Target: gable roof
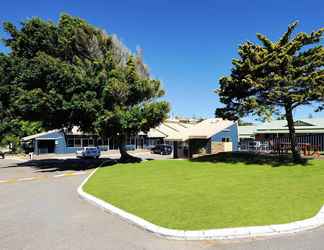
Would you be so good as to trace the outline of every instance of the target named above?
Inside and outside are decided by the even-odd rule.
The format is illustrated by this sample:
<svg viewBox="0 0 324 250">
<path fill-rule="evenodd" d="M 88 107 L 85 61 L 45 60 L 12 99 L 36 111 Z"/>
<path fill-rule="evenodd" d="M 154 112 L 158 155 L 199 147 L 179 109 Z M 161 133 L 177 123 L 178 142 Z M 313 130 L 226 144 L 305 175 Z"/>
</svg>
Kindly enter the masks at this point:
<svg viewBox="0 0 324 250">
<path fill-rule="evenodd" d="M 192 124 L 179 122 L 180 121 L 171 120 L 167 120 L 159 125 L 158 127 L 150 129 L 147 135 L 150 138 L 165 138 L 169 136 L 176 137 L 180 133 L 192 126 L 194 126 Z"/>
<path fill-rule="evenodd" d="M 162 132 L 156 128 L 152 128 L 152 130 L 151 128 L 147 134 L 148 137 L 151 138 L 163 138 L 167 136 L 167 134 Z"/>
<path fill-rule="evenodd" d="M 171 123 L 164 123 L 155 129 L 161 131 L 167 135 L 163 138 L 166 140 L 173 141 L 185 141 L 189 139 L 207 139 L 211 137 L 217 133 L 229 127 L 234 124 L 234 122 L 217 118 L 210 118 L 212 119 L 207 119 L 200 122 L 196 124 L 189 124 L 177 123 L 179 124 Z"/>
<path fill-rule="evenodd" d="M 196 138 L 208 139 L 209 138 L 234 124 L 234 122 L 233 121 L 225 120 L 218 118 L 212 118 L 204 120 L 188 129 L 187 132 L 189 139 Z"/>
</svg>

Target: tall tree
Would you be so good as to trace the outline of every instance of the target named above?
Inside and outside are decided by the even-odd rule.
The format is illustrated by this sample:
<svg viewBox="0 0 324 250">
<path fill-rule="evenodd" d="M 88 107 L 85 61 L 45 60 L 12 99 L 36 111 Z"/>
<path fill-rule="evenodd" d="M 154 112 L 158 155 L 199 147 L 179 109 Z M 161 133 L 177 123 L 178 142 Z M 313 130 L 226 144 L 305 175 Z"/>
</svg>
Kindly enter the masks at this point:
<svg viewBox="0 0 324 250">
<path fill-rule="evenodd" d="M 303 33 L 299 33 L 293 37 L 293 33 L 298 23 L 294 22 L 289 26 L 287 30 L 278 41 L 273 42 L 265 36 L 261 34 L 256 35 L 261 44 L 256 44 L 248 41 L 239 46 L 239 58 L 232 61 L 233 66 L 231 75 L 220 79 L 220 87 L 217 92 L 220 96 L 221 102 L 225 104 L 225 108 L 218 108 L 215 115 L 235 120 L 247 114 L 252 114 L 261 116 L 269 119 L 274 114 L 284 111 L 288 126 L 291 145 L 291 149 L 295 161 L 300 161 L 300 154 L 297 146 L 293 114 L 293 110 L 302 105 L 314 104 L 319 106 L 318 110 L 323 108 L 324 96 L 324 50 L 323 45 L 311 46 L 321 41 L 324 30 L 324 27 L 309 34 Z"/>
<path fill-rule="evenodd" d="M 43 131 L 43 129 L 40 122 L 35 122 L 13 119 L 12 120 L 8 120 L 0 124 L 0 134 L 1 132 L 0 141 L 0 147 L 9 147 L 9 149 L 13 152 L 19 152 L 21 149 L 21 138 L 30 135 L 38 133 Z"/>
<path fill-rule="evenodd" d="M 70 128 L 74 126 L 79 126 L 83 132 L 94 132 L 102 135 L 118 137 L 120 142 L 121 160 L 126 161 L 132 158 L 127 154 L 124 146 L 126 135 L 134 134 L 140 131 L 147 131 L 165 119 L 169 110 L 169 104 L 158 99 L 164 92 L 159 81 L 149 77 L 147 73 L 143 74 L 138 70 L 136 58 L 114 37 L 107 34 L 101 30 L 90 25 L 82 19 L 63 14 L 57 24 L 43 20 L 39 18 L 34 18 L 22 23 L 20 29 L 8 22 L 4 24 L 4 28 L 9 34 L 9 38 L 4 39 L 5 44 L 10 50 L 9 54 L 0 54 L 0 88 L 5 90 L 8 95 L 1 96 L 0 104 L 0 118 L 9 113 L 12 119 L 20 119 L 34 121 L 40 121 L 45 129 L 64 128 Z"/>
</svg>

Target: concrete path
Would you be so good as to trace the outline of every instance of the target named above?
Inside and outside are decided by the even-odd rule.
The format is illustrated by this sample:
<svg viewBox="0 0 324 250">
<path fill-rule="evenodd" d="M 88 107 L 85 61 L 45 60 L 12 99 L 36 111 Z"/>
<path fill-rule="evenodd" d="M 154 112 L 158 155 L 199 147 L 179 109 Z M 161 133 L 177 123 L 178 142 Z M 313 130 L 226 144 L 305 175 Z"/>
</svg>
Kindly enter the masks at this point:
<svg viewBox="0 0 324 250">
<path fill-rule="evenodd" d="M 268 249 L 279 250 L 283 249 L 300 250 L 322 250 L 324 243 L 324 228 L 314 231 L 283 238 L 249 241 L 226 242 L 208 241 L 191 242 L 167 240 L 156 237 L 149 233 L 127 223 L 112 215 L 108 214 L 80 199 L 77 195 L 76 189 L 85 177 L 85 175 L 72 175 L 61 178 L 55 178 L 53 176 L 66 173 L 62 169 L 46 172 L 43 166 L 40 173 L 35 167 L 15 167 L 8 168 L 8 166 L 14 166 L 15 162 L 8 160 L 0 160 L 0 180 L 3 172 L 11 178 L 17 174 L 21 177 L 23 173 L 29 176 L 34 174 L 47 176 L 47 178 L 19 182 L 5 183 L 0 184 L 0 250 L 41 249 L 54 249 L 85 250 L 106 249 L 113 250 L 150 249 L 154 250 L 189 249 L 211 249 L 230 250 Z M 72 170 L 76 172 L 80 170 Z"/>
</svg>

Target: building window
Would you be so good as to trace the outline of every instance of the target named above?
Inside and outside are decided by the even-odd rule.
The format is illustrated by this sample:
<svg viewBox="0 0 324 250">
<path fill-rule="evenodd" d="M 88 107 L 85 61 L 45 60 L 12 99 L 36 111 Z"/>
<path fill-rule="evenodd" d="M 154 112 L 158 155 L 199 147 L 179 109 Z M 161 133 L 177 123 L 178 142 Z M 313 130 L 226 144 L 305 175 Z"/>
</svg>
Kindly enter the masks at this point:
<svg viewBox="0 0 324 250">
<path fill-rule="evenodd" d="M 94 146 L 94 140 L 93 139 L 89 139 L 88 142 L 89 147 L 90 146 Z"/>
<path fill-rule="evenodd" d="M 82 141 L 82 147 L 87 147 L 89 144 L 89 140 L 85 138 L 83 138 Z"/>
<path fill-rule="evenodd" d="M 81 147 L 81 139 L 75 138 L 74 143 L 74 147 Z"/>
<path fill-rule="evenodd" d="M 223 137 L 222 140 L 222 142 L 230 142 L 230 138 L 226 137 Z"/>
<path fill-rule="evenodd" d="M 74 147 L 74 139 L 72 138 L 73 139 L 68 139 L 68 147 Z"/>
</svg>

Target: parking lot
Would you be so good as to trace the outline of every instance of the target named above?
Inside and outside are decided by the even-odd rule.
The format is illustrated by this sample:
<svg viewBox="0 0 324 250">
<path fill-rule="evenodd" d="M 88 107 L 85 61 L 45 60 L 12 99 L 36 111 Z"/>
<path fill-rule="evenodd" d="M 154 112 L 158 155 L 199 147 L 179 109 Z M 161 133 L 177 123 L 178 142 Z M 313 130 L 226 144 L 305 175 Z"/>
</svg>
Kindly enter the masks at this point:
<svg viewBox="0 0 324 250">
<path fill-rule="evenodd" d="M 1 169 L 0 178 L 0 183 L 27 181 L 50 178 L 57 178 L 61 177 L 86 174 L 93 169 L 101 165 L 109 165 L 113 159 L 118 159 L 120 156 L 116 150 L 115 152 L 102 152 L 100 159 L 82 159 L 76 158 L 75 154 L 46 154 L 37 156 L 33 156 L 33 160 L 28 160 L 28 155 L 24 156 L 16 157 L 9 156 L 0 162 L 4 165 Z M 173 156 L 167 155 L 152 154 L 146 151 L 135 151 L 130 153 L 144 159 L 169 159 Z"/>
</svg>

